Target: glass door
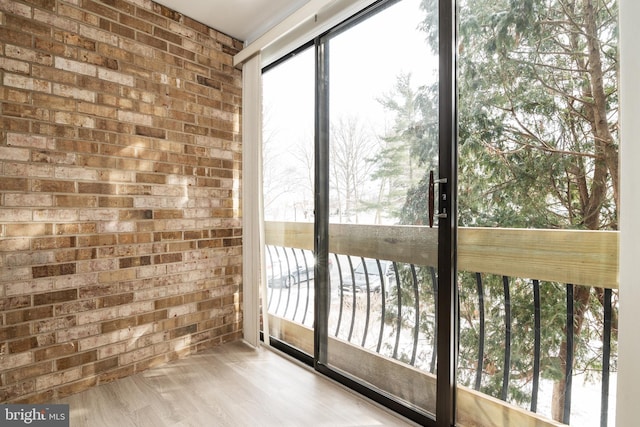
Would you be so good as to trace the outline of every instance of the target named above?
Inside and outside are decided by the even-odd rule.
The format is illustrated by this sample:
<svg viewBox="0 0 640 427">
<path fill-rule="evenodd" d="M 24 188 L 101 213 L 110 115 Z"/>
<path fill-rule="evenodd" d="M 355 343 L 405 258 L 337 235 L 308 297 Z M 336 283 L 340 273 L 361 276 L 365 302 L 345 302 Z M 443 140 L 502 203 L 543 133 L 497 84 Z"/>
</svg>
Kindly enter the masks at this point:
<svg viewBox="0 0 640 427">
<path fill-rule="evenodd" d="M 315 260 L 312 234 L 314 217 L 314 177 L 315 173 L 314 148 L 314 82 L 315 58 L 313 46 L 307 46 L 273 65 L 263 72 L 263 182 L 265 233 L 264 259 L 266 276 L 261 301 L 269 317 L 268 322 L 263 322 L 263 332 L 268 326 L 268 335 L 274 339 L 274 345 L 284 343 L 309 358 L 314 354 L 313 342 L 315 283 Z"/>
<path fill-rule="evenodd" d="M 328 286 L 317 290 L 317 334 L 316 361 L 319 368 L 388 405 L 409 408 L 414 419 L 422 423 L 433 423 L 437 415 L 445 426 L 453 424 L 453 361 L 455 357 L 455 313 L 453 276 L 455 258 L 452 251 L 455 229 L 455 218 L 452 200 L 447 193 L 456 177 L 447 176 L 455 159 L 453 81 L 452 74 L 443 79 L 440 73 L 453 70 L 452 64 L 440 58 L 438 6 L 418 0 L 403 0 L 381 3 L 330 32 L 318 42 L 318 120 L 316 124 L 318 170 L 316 200 L 318 216 L 316 226 L 318 260 L 327 267 L 325 273 Z M 443 88 L 449 101 L 443 106 L 441 100 Z"/>
<path fill-rule="evenodd" d="M 454 1 L 447 0 L 381 0 L 313 41 L 313 45 L 299 50 L 263 71 L 264 101 L 264 196 L 266 285 L 261 299 L 268 312 L 267 333 L 272 344 L 314 365 L 316 369 L 423 425 L 451 426 L 455 424 L 455 365 L 457 344 L 456 263 L 456 182 L 455 49 Z"/>
</svg>

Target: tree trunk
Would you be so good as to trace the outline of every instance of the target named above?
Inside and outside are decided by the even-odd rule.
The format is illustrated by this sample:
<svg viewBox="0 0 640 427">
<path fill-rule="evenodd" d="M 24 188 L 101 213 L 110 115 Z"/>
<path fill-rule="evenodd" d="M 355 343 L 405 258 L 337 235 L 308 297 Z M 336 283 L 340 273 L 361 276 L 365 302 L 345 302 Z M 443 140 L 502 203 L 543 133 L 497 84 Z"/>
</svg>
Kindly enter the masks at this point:
<svg viewBox="0 0 640 427">
<path fill-rule="evenodd" d="M 604 88 L 602 65 L 593 0 L 582 0 L 582 9 L 584 20 L 584 30 L 587 40 L 587 74 L 590 85 L 588 90 L 593 99 L 593 103 L 587 107 L 587 116 L 590 120 L 597 156 L 593 178 L 587 200 L 583 200 L 584 211 L 583 220 L 587 229 L 594 230 L 600 229 L 600 211 L 603 203 L 606 198 L 607 187 L 606 182 L 608 174 L 612 183 L 616 207 L 618 207 L 618 152 L 609 128 L 607 117 L 607 101 Z M 581 286 L 574 286 L 574 319 L 573 332 L 575 338 L 580 335 L 584 322 L 590 296 L 590 288 Z M 562 422 L 567 390 L 566 378 L 554 383 L 552 405 L 552 416 L 554 420 Z M 561 344 L 559 355 L 562 373 L 566 372 L 567 364 L 567 342 L 566 337 Z"/>
</svg>

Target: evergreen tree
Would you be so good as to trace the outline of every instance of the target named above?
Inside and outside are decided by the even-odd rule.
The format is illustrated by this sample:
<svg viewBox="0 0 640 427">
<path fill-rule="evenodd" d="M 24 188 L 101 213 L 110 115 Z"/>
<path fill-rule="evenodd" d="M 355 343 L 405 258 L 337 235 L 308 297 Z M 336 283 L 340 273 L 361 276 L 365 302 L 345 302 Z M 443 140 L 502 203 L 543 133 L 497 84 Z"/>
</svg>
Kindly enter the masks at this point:
<svg viewBox="0 0 640 427">
<path fill-rule="evenodd" d="M 618 168 L 617 6 L 614 0 L 459 0 L 458 88 L 459 92 L 459 225 L 464 226 L 617 230 L 618 194 Z M 513 277 L 510 284 L 514 356 L 510 366 L 502 366 L 504 323 L 503 278 L 487 276 L 484 280 L 487 320 L 487 339 L 481 391 L 522 404 L 529 399 L 527 384 L 531 377 L 532 292 L 531 281 Z M 564 325 L 566 284 L 542 283 L 543 314 L 543 377 L 555 380 L 553 417 L 560 420 L 564 403 L 566 348 Z M 599 369 L 599 361 L 587 344 L 598 332 L 603 289 L 575 285 L 575 371 Z M 478 329 L 476 278 L 473 273 L 461 273 L 459 278 L 461 321 L 460 354 L 460 380 L 471 386 L 476 373 L 469 366 L 475 365 Z M 436 87 L 422 89 L 414 98 L 422 109 L 414 123 L 407 121 L 405 133 L 419 128 L 427 130 L 415 142 L 425 150 L 413 149 L 425 171 L 433 168 L 434 123 L 429 121 L 437 107 Z M 403 223 L 427 224 L 426 194 L 428 190 L 428 177 L 427 173 L 407 195 L 402 214 Z M 437 0 L 423 0 L 425 15 L 423 30 L 432 49 L 437 50 Z M 513 381 L 506 397 L 501 389 L 501 375 L 506 369 Z"/>
</svg>

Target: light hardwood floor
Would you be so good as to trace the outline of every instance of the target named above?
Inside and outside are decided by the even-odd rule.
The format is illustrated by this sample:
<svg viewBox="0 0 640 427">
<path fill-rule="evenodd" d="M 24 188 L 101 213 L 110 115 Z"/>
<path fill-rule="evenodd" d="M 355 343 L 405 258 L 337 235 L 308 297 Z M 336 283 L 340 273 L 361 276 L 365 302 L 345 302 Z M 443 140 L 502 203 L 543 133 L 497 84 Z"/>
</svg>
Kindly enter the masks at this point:
<svg viewBox="0 0 640 427">
<path fill-rule="evenodd" d="M 405 426 L 414 425 L 384 410 L 316 373 L 311 369 L 266 348 L 255 349 L 241 342 L 234 342 L 107 384 L 99 386 L 55 402 L 70 404 L 70 426 L 75 427 L 130 427 L 191 426 L 195 427 L 288 426 L 296 427 L 337 426 Z"/>
</svg>

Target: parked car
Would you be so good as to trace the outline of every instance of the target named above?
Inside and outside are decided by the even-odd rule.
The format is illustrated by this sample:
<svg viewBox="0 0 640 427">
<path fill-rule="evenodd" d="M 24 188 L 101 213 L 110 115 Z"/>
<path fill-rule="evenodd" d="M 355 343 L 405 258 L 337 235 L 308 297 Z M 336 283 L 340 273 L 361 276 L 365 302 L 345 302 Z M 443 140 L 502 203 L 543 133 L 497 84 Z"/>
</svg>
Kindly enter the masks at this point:
<svg viewBox="0 0 640 427">
<path fill-rule="evenodd" d="M 378 268 L 378 263 L 376 259 L 365 258 L 365 263 L 359 262 L 353 271 L 353 275 L 348 272 L 343 273 L 344 275 L 341 290 L 346 293 L 353 292 L 367 292 L 367 276 L 368 278 L 368 288 L 370 292 L 381 292 L 383 283 L 384 285 L 385 293 L 388 293 L 391 285 L 395 284 L 396 278 L 393 262 L 384 260 L 380 260 L 380 268 Z M 382 270 L 382 276 L 380 276 L 380 270 Z"/>
<path fill-rule="evenodd" d="M 297 284 L 313 280 L 315 271 L 315 259 L 313 253 L 307 250 L 296 250 L 279 248 L 277 249 L 273 248 L 267 253 L 266 260 L 266 264 L 267 286 L 275 288 L 288 288 Z"/>
</svg>

